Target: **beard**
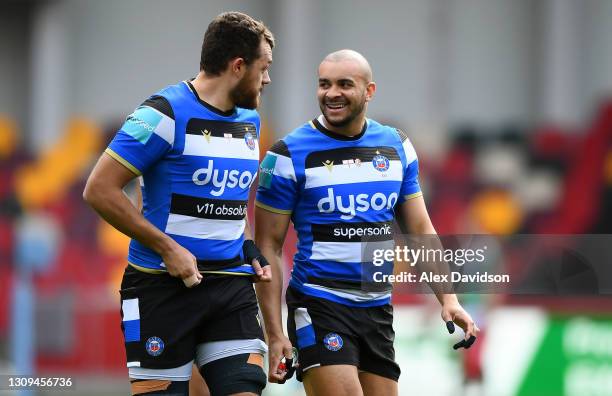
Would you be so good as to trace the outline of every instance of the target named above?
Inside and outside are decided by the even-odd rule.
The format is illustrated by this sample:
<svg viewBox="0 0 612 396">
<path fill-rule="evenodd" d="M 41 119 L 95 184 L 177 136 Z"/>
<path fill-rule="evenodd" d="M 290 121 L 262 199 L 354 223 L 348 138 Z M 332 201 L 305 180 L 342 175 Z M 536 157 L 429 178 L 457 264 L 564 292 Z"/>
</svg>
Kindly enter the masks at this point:
<svg viewBox="0 0 612 396">
<path fill-rule="evenodd" d="M 365 100 L 360 100 L 353 103 L 347 102 L 346 106 L 348 109 L 348 114 L 344 118 L 338 119 L 330 119 L 326 105 L 325 99 L 319 102 L 320 109 L 326 120 L 331 126 L 336 127 L 343 127 L 349 124 L 363 112 L 365 105 Z"/>
<path fill-rule="evenodd" d="M 259 95 L 260 91 L 257 89 L 253 89 L 249 80 L 244 76 L 240 81 L 237 86 L 230 91 L 230 98 L 235 105 L 242 108 L 251 109 L 256 109 L 259 104 Z"/>
</svg>

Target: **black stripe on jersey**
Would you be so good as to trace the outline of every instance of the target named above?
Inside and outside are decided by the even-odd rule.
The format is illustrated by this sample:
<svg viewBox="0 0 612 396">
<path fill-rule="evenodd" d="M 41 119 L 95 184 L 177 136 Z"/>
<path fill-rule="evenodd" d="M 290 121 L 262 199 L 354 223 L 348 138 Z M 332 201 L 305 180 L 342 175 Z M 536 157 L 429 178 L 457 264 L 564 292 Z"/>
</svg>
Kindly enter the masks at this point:
<svg viewBox="0 0 612 396">
<path fill-rule="evenodd" d="M 397 132 L 400 137 L 402 143 L 406 140 L 408 139 L 408 135 L 402 130 L 398 128 L 395 128 Z"/>
<path fill-rule="evenodd" d="M 305 169 L 314 168 L 323 166 L 331 161 L 336 165 L 341 165 L 344 160 L 350 160 L 359 159 L 362 163 L 367 162 L 371 162 L 375 156 L 382 155 L 386 157 L 390 160 L 399 160 L 400 158 L 395 148 L 391 147 L 382 146 L 380 147 L 344 147 L 335 149 L 311 152 L 306 158 L 305 163 Z"/>
<path fill-rule="evenodd" d="M 247 211 L 247 200 L 226 200 L 202 198 L 173 193 L 171 200 L 170 213 L 175 214 L 207 219 L 232 220 L 241 220 L 245 218 Z"/>
<path fill-rule="evenodd" d="M 366 282 L 337 279 L 330 279 L 308 276 L 307 279 L 308 283 L 336 289 L 349 290 L 358 290 L 368 292 L 388 292 L 392 291 L 392 287 L 391 283 L 385 282 Z"/>
<path fill-rule="evenodd" d="M 364 134 L 367 128 L 367 121 L 364 121 L 364 124 L 360 133 L 354 136 L 348 136 L 336 133 L 326 128 L 315 118 L 311 121 L 315 126 L 317 130 L 329 137 L 337 140 L 350 141 L 357 140 L 361 138 Z"/>
<path fill-rule="evenodd" d="M 189 88 L 193 94 L 200 104 L 207 108 L 209 110 L 219 115 L 228 117 L 234 115 L 236 111 L 236 107 L 229 110 L 225 111 L 222 110 L 217 108 L 212 105 L 201 99 L 197 91 L 191 83 L 190 81 L 186 81 L 187 84 Z"/>
<path fill-rule="evenodd" d="M 285 156 L 290 158 L 291 156 L 288 147 L 285 142 L 281 139 L 272 145 L 272 147 L 268 150 L 279 155 Z"/>
<path fill-rule="evenodd" d="M 386 241 L 393 240 L 393 231 L 392 222 L 358 222 L 356 223 L 343 223 L 321 224 L 312 224 L 311 227 L 313 237 L 313 241 L 322 242 L 367 242 Z"/>
<path fill-rule="evenodd" d="M 244 139 L 246 133 L 250 133 L 256 139 L 256 128 L 255 124 L 247 122 L 233 122 L 193 118 L 188 121 L 186 131 L 187 134 L 196 135 L 204 135 L 209 134 L 209 136 L 220 137 L 226 137 L 226 134 L 232 134 L 231 138 Z"/>
<path fill-rule="evenodd" d="M 166 98 L 162 96 L 155 95 L 150 97 L 141 104 L 141 106 L 147 106 L 155 109 L 174 120 L 175 118 L 173 110 L 169 102 Z"/>
</svg>

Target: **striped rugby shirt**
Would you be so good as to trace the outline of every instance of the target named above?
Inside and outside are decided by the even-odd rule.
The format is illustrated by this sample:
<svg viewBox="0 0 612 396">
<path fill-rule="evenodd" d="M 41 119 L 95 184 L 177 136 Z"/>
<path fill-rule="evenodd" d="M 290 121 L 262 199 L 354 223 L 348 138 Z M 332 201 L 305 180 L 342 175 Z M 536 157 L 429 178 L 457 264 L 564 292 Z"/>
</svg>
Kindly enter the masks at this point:
<svg viewBox="0 0 612 396">
<path fill-rule="evenodd" d="M 418 179 L 418 163 L 415 151 L 404 132 L 368 119 L 361 133 L 354 137 L 346 137 L 330 132 L 324 127 L 321 116 L 298 128 L 281 140 L 274 144 L 260 165 L 260 174 L 256 205 L 269 211 L 290 215 L 298 236 L 298 248 L 295 256 L 290 285 L 302 293 L 352 306 L 375 306 L 390 303 L 391 284 L 372 284 L 373 272 L 392 273 L 393 263 L 387 262 L 380 267 L 374 266 L 370 255 L 361 252 L 376 249 L 394 249 L 392 226 L 395 205 L 421 195 Z M 368 281 L 368 287 L 364 287 L 362 281 Z"/>
<path fill-rule="evenodd" d="M 257 111 L 239 108 L 226 112 L 220 111 L 200 99 L 190 82 L 185 81 L 162 90 L 148 99 L 129 116 L 105 151 L 141 178 L 143 197 L 143 214 L 146 219 L 191 252 L 197 258 L 200 271 L 244 275 L 253 274 L 252 265 L 244 263 L 242 248 L 249 190 L 257 175 L 259 154 L 258 140 L 260 121 Z M 163 272 L 166 268 L 160 256 L 136 240 L 131 240 L 128 258 L 130 265 L 147 272 Z"/>
</svg>

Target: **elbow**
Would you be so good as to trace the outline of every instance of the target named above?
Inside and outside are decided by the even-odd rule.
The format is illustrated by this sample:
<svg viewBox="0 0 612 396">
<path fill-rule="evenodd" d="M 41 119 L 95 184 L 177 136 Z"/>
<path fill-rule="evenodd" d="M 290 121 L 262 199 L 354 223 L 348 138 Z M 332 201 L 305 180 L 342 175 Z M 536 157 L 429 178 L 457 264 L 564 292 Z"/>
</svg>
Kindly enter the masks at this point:
<svg viewBox="0 0 612 396">
<path fill-rule="evenodd" d="M 98 189 L 95 183 L 90 177 L 87 181 L 82 194 L 83 199 L 86 203 L 95 208 L 97 200 L 98 195 Z"/>
</svg>

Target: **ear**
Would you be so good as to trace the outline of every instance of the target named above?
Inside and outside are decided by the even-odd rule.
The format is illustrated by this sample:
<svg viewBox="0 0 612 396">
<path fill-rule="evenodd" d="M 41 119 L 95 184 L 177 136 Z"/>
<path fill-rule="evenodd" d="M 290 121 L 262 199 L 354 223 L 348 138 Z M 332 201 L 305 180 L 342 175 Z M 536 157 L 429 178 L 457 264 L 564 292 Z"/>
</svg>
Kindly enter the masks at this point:
<svg viewBox="0 0 612 396">
<path fill-rule="evenodd" d="M 244 74 L 246 70 L 246 63 L 243 58 L 238 57 L 240 58 L 235 58 L 230 61 L 229 64 L 229 68 L 232 74 L 236 75 L 241 78 Z"/>
<path fill-rule="evenodd" d="M 376 86 L 375 82 L 368 82 L 366 86 L 366 101 L 370 101 L 374 98 L 373 97 L 376 90 Z"/>
</svg>

